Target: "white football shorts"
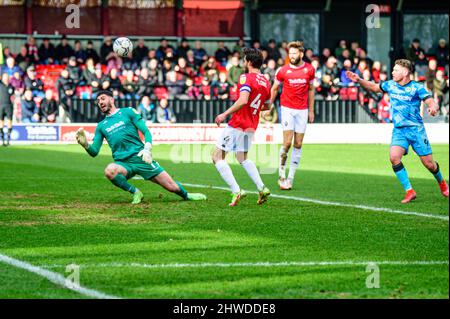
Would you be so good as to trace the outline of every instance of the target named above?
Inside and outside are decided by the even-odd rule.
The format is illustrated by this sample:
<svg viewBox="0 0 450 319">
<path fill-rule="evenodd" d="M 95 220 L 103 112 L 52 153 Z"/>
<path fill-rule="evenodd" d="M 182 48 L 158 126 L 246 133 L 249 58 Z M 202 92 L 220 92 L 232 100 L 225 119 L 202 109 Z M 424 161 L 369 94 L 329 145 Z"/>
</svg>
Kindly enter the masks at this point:
<svg viewBox="0 0 450 319">
<path fill-rule="evenodd" d="M 295 133 L 305 133 L 308 120 L 308 109 L 304 109 L 300 110 L 281 106 L 281 122 L 283 131 L 295 131 Z"/>
<path fill-rule="evenodd" d="M 245 132 L 239 129 L 234 128 L 232 127 L 228 126 L 224 128 L 216 144 L 217 148 L 218 148 L 226 152 L 248 152 L 251 146 L 254 133 L 253 131 L 249 132 Z"/>
</svg>

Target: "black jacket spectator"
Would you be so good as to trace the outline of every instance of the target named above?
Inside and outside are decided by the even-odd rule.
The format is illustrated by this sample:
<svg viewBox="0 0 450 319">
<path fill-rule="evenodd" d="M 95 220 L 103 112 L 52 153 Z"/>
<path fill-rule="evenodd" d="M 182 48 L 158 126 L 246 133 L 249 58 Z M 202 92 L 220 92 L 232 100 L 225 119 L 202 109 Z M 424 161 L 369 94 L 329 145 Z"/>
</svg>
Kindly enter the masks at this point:
<svg viewBox="0 0 450 319">
<path fill-rule="evenodd" d="M 48 122 L 55 122 L 56 117 L 58 113 L 58 107 L 57 103 L 53 98 L 49 100 L 46 98 L 44 99 L 43 99 L 40 105 L 39 111 L 39 115 L 41 122 L 45 123 Z"/>
<path fill-rule="evenodd" d="M 149 49 L 145 44 L 143 39 L 139 39 L 138 44 L 134 50 L 133 51 L 133 56 L 134 60 L 137 64 L 141 64 L 142 60 L 148 56 Z"/>
<path fill-rule="evenodd" d="M 178 57 L 183 57 L 181 58 L 187 59 L 187 53 L 190 49 L 190 47 L 187 41 L 187 39 L 183 38 L 181 41 L 180 45 L 177 50 L 177 53 Z"/>
<path fill-rule="evenodd" d="M 406 58 L 414 63 L 418 60 L 418 55 L 419 57 L 420 52 L 425 52 L 420 46 L 420 40 L 418 39 L 414 39 L 409 47 L 406 52 Z"/>
<path fill-rule="evenodd" d="M 58 92 L 58 94 L 60 101 L 65 109 L 65 111 L 69 109 L 71 105 L 71 101 L 70 98 L 74 95 L 76 87 L 76 86 L 73 80 L 69 77 L 69 73 L 68 70 L 64 70 L 61 72 L 61 76 L 57 79 L 55 86 Z"/>
<path fill-rule="evenodd" d="M 93 61 L 95 65 L 96 64 L 100 62 L 100 58 L 97 52 L 93 47 L 93 45 L 92 41 L 88 41 L 88 44 L 85 52 L 86 54 L 86 59 L 87 61 L 90 57 Z"/>
<path fill-rule="evenodd" d="M 436 56 L 438 67 L 444 67 L 449 64 L 449 48 L 444 39 L 440 39 L 436 51 Z"/>
<path fill-rule="evenodd" d="M 104 42 L 101 47 L 100 52 L 101 63 L 103 64 L 107 64 L 107 62 L 111 56 L 111 53 L 113 53 L 113 47 L 112 40 L 110 37 L 106 37 Z"/>
<path fill-rule="evenodd" d="M 38 52 L 40 64 L 53 64 L 56 57 L 56 51 L 54 45 L 50 42 L 48 38 L 44 38 L 43 42 L 40 46 Z"/>
<path fill-rule="evenodd" d="M 67 38 L 63 37 L 60 44 L 56 47 L 56 58 L 59 62 L 61 64 L 67 64 L 69 58 L 74 55 L 74 51 L 73 49 L 68 43 Z"/>
<path fill-rule="evenodd" d="M 228 56 L 232 54 L 231 53 L 228 48 L 224 46 L 224 42 L 220 40 L 219 45 L 219 46 L 215 53 L 215 55 L 216 61 L 225 66 L 228 60 Z"/>
</svg>

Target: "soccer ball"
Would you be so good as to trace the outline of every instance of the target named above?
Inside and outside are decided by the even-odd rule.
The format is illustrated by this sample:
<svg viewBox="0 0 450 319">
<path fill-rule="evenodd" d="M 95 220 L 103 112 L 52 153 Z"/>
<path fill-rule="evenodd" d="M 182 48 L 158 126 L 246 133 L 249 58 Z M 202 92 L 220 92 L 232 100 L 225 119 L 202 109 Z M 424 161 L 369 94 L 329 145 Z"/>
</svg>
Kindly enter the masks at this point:
<svg viewBox="0 0 450 319">
<path fill-rule="evenodd" d="M 125 37 L 120 37 L 115 40 L 113 45 L 113 49 L 115 53 L 122 57 L 127 57 L 129 54 L 133 49 L 133 45 L 129 38 Z"/>
</svg>

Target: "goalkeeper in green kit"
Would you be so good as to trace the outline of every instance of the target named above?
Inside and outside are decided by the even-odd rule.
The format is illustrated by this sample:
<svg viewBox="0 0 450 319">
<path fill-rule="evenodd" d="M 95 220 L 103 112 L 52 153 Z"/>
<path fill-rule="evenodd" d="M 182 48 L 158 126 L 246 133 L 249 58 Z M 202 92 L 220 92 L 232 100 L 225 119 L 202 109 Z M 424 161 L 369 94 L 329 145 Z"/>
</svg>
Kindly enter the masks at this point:
<svg viewBox="0 0 450 319">
<path fill-rule="evenodd" d="M 77 142 L 84 147 L 88 154 L 93 157 L 97 156 L 105 138 L 112 151 L 114 162 L 108 165 L 105 170 L 105 176 L 116 186 L 134 195 L 132 204 L 138 204 L 142 201 L 144 194 L 134 186 L 128 183 L 128 179 L 136 175 L 140 175 L 146 180 L 150 180 L 160 185 L 167 190 L 176 194 L 186 200 L 206 200 L 206 195 L 197 193 L 188 193 L 180 183 L 174 181 L 171 177 L 157 162 L 152 159 L 152 136 L 138 112 L 132 108 L 117 108 L 114 103 L 113 94 L 109 91 L 103 90 L 98 93 L 96 103 L 105 117 L 96 127 L 95 136 L 92 144 L 88 144 L 84 130 L 81 128 L 77 131 L 76 136 Z M 141 141 L 138 130 L 143 133 L 145 140 L 145 144 Z"/>
</svg>

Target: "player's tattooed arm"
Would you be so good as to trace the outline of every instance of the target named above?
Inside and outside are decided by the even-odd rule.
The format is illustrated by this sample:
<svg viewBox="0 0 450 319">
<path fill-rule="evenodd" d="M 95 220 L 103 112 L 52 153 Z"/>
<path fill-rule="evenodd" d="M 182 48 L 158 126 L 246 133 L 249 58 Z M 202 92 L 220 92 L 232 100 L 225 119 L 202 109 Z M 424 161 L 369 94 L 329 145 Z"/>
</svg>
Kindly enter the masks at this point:
<svg viewBox="0 0 450 319">
<path fill-rule="evenodd" d="M 367 81 L 363 79 L 358 75 L 357 74 L 350 71 L 346 71 L 346 74 L 348 78 L 352 81 L 357 83 L 361 85 L 360 86 L 366 89 L 375 93 L 379 93 L 383 92 L 379 84 L 376 83 L 371 81 Z"/>
<path fill-rule="evenodd" d="M 231 115 L 239 110 L 245 105 L 249 102 L 248 101 L 250 93 L 245 91 L 241 91 L 238 100 L 229 108 L 224 112 L 220 114 L 216 117 L 215 122 L 218 126 L 230 115 Z"/>
</svg>

